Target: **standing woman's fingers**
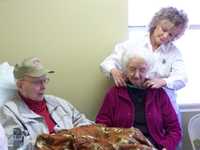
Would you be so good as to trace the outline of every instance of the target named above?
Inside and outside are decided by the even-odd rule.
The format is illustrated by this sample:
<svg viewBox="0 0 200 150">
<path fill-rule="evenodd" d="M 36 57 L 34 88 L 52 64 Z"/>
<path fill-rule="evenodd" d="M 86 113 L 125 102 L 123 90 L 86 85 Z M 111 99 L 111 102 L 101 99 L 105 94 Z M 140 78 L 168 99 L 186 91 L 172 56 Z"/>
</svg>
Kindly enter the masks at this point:
<svg viewBox="0 0 200 150">
<path fill-rule="evenodd" d="M 124 78 L 120 77 L 122 76 L 118 76 L 114 78 L 114 81 L 117 87 L 118 85 L 118 87 L 121 86 L 126 86 L 126 84 Z"/>
<path fill-rule="evenodd" d="M 112 69 L 111 72 L 113 78 L 116 85 L 117 86 L 125 86 L 126 85 L 125 82 L 123 75 L 123 74 L 120 70 L 116 69 Z"/>
<path fill-rule="evenodd" d="M 147 80 L 146 82 L 145 80 L 144 87 L 148 87 L 146 88 L 151 87 L 152 87 L 154 83 L 152 80 Z"/>
</svg>

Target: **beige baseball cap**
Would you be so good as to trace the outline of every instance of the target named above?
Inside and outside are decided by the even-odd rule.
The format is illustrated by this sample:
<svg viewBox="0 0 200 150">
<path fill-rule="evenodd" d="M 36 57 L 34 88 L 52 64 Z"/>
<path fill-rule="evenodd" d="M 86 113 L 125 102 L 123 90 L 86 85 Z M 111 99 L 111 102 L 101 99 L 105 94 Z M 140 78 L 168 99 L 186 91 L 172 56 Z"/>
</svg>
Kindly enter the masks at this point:
<svg viewBox="0 0 200 150">
<path fill-rule="evenodd" d="M 38 77 L 40 77 L 49 73 L 53 73 L 56 71 L 48 70 L 45 68 L 44 67 L 41 63 L 40 59 L 36 57 L 32 57 L 30 58 L 24 59 L 21 64 L 16 64 L 14 68 L 14 75 L 15 79 L 21 79 L 25 76 Z"/>
</svg>

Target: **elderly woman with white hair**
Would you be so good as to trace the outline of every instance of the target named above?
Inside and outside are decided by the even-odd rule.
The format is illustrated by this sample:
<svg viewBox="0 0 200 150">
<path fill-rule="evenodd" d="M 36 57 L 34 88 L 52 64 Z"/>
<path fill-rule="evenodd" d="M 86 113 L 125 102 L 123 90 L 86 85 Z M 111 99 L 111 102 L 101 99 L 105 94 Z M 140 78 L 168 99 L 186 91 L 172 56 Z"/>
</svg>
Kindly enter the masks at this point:
<svg viewBox="0 0 200 150">
<path fill-rule="evenodd" d="M 108 91 L 104 99 L 104 101 L 97 115 L 96 119 L 96 123 L 100 123 L 110 127 L 121 127 L 126 128 L 135 127 L 141 130 L 143 133 L 151 142 L 157 149 L 162 150 L 166 149 L 169 150 L 175 150 L 178 144 L 181 139 L 181 130 L 176 113 L 165 91 L 161 88 L 151 89 L 153 88 L 145 88 L 144 84 L 146 80 L 148 72 L 151 68 L 154 62 L 154 58 L 150 52 L 146 49 L 141 49 L 139 50 L 135 50 L 127 51 L 122 58 L 122 69 L 127 79 L 126 86 L 119 87 L 115 85 Z"/>
</svg>

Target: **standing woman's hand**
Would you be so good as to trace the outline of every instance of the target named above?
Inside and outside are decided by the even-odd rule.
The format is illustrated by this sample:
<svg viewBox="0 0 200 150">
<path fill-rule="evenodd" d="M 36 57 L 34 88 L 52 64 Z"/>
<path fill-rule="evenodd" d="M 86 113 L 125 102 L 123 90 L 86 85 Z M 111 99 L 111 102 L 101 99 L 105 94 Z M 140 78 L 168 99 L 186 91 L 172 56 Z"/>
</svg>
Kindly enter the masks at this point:
<svg viewBox="0 0 200 150">
<path fill-rule="evenodd" d="M 145 81 L 144 85 L 145 87 L 156 88 L 160 88 L 166 86 L 166 84 L 167 84 L 165 80 L 157 78 L 158 79 L 150 79 L 146 81 Z"/>
<path fill-rule="evenodd" d="M 126 86 L 126 82 L 125 81 L 126 79 L 122 71 L 119 70 L 115 68 L 114 67 L 111 71 L 112 76 L 117 87 L 122 86 Z"/>
</svg>

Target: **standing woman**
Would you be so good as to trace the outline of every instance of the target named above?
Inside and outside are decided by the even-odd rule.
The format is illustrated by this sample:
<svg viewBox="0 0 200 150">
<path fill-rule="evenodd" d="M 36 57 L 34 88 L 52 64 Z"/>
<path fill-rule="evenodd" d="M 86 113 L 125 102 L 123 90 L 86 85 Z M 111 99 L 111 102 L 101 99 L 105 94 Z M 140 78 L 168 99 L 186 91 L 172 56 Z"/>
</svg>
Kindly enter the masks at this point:
<svg viewBox="0 0 200 150">
<path fill-rule="evenodd" d="M 116 45 L 114 50 L 111 55 L 106 58 L 100 65 L 102 72 L 108 76 L 112 77 L 117 87 L 118 86 L 126 86 L 126 79 L 123 74 L 121 69 L 122 69 L 121 59 L 124 52 L 128 51 L 126 50 L 136 49 L 140 50 L 145 48 L 152 52 L 156 60 L 154 67 L 150 71 L 148 75 L 148 79 L 145 83 L 147 87 L 156 88 L 163 87 L 169 96 L 173 106 L 178 114 L 178 107 L 176 101 L 176 96 L 175 91 L 180 89 L 185 86 L 187 81 L 187 77 L 185 71 L 184 63 L 180 52 L 177 47 L 172 42 L 180 38 L 184 33 L 188 23 L 188 17 L 183 11 L 173 7 L 167 7 L 165 8 L 161 8 L 153 17 L 149 25 L 148 33 L 144 36 L 135 40 L 129 40 L 125 42 Z"/>
</svg>

